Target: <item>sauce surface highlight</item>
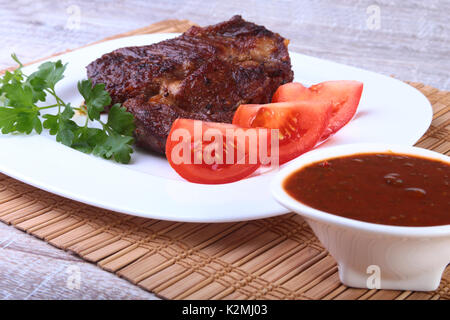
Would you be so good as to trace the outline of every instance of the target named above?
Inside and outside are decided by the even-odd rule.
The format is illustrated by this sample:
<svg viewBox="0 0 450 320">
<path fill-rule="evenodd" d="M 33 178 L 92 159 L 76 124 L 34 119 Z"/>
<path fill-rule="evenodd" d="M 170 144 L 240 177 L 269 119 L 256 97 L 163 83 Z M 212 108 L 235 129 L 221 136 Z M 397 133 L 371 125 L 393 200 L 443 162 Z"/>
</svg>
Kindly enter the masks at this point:
<svg viewBox="0 0 450 320">
<path fill-rule="evenodd" d="M 427 226 L 450 225 L 450 165 L 441 161 L 408 155 L 392 153 L 364 153 L 324 160 L 302 168 L 288 176 L 284 182 L 284 189 L 295 199 L 311 207 L 336 215 L 357 220 L 379 224 L 403 226 Z"/>
</svg>

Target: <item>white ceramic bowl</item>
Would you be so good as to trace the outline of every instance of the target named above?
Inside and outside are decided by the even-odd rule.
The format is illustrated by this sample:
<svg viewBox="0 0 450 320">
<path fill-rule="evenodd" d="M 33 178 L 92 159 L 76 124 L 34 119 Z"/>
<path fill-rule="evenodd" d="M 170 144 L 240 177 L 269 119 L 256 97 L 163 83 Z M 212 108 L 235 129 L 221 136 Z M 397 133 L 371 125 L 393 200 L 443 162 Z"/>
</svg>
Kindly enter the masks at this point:
<svg viewBox="0 0 450 320">
<path fill-rule="evenodd" d="M 293 161 L 280 171 L 272 182 L 271 191 L 276 200 L 286 207 L 303 216 L 324 246 L 337 261 L 341 282 L 348 286 L 373 289 L 386 289 L 428 291 L 435 290 L 438 286 L 444 270 L 450 261 L 450 225 L 427 227 L 405 227 L 384 225 L 364 222 L 342 217 L 318 210 L 301 203 L 290 196 L 283 188 L 282 184 L 287 176 L 306 165 L 319 161 L 340 156 L 362 153 L 383 152 L 392 152 L 426 157 L 432 159 L 437 159 L 450 164 L 450 157 L 429 150 L 407 146 L 371 144 L 350 144 L 337 147 L 317 149 L 306 154 Z"/>
</svg>

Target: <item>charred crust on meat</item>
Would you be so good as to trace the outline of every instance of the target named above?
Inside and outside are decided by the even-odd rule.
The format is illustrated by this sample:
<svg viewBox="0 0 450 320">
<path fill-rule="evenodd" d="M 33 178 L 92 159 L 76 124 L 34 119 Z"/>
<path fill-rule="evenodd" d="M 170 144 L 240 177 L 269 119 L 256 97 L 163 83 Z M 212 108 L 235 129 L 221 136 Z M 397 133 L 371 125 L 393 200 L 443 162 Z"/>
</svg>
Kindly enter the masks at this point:
<svg viewBox="0 0 450 320">
<path fill-rule="evenodd" d="M 111 94 L 112 104 L 121 103 L 134 115 L 136 124 L 135 139 L 138 146 L 161 153 L 165 152 L 165 142 L 173 121 L 178 118 L 184 118 L 231 123 L 235 111 L 240 104 L 249 103 L 269 103 L 277 87 L 294 79 L 287 47 L 288 40 L 262 26 L 246 21 L 240 16 L 234 16 L 230 20 L 206 27 L 192 27 L 181 36 L 154 44 L 145 46 L 121 48 L 104 55 L 87 66 L 88 77 L 92 79 L 94 84 L 105 83 L 105 88 Z"/>
</svg>

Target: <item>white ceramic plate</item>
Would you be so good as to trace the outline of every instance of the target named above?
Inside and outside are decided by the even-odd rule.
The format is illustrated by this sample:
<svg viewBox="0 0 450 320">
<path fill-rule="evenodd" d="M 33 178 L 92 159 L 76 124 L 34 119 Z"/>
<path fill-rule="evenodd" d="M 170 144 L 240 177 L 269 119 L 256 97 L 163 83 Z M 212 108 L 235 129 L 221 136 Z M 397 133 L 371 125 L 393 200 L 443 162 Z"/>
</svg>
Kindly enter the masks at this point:
<svg viewBox="0 0 450 320">
<path fill-rule="evenodd" d="M 271 197 L 269 187 L 274 172 L 254 176 L 235 183 L 222 185 L 203 185 L 186 182 L 175 173 L 164 158 L 138 150 L 132 155 L 132 164 L 122 165 L 79 152 L 60 144 L 46 134 L 36 135 L 31 136 L 13 135 L 0 135 L 0 172 L 37 187 L 62 196 L 96 206 L 128 214 L 157 219 L 191 222 L 224 222 L 255 219 L 278 215 L 289 212 Z M 362 81 L 365 86 L 358 111 L 354 119 L 334 136 L 322 144 L 319 148 L 359 142 L 373 142 L 412 145 L 424 134 L 432 120 L 432 109 L 427 99 L 418 91 L 400 81 L 375 73 L 295 53 L 290 53 L 296 80 L 308 85 L 328 80 L 350 79 Z M 173 37 L 178 34 L 154 34 L 119 39 L 101 43 L 65 54 L 51 60 L 61 59 L 65 63 L 69 63 L 64 78 L 57 86 L 56 90 L 64 100 L 76 105 L 81 103 L 82 99 L 76 88 L 77 81 L 86 78 L 85 66 L 98 57 L 120 47 L 149 44 Z M 29 74 L 37 69 L 38 64 L 24 68 L 24 72 Z"/>
</svg>

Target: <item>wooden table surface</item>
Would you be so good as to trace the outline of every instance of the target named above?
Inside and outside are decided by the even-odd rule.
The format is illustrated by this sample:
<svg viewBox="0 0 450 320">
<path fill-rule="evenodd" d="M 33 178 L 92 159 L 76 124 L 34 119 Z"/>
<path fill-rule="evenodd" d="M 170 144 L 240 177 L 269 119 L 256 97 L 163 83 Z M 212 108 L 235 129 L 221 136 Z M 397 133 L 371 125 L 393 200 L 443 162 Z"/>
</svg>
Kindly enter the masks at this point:
<svg viewBox="0 0 450 320">
<path fill-rule="evenodd" d="M 52 1 L 18 0 L 14 1 L 0 0 L 0 70 L 14 65 L 9 53 L 14 52 L 25 62 L 90 43 L 109 36 L 145 26 L 164 19 L 188 19 L 202 25 L 212 24 L 229 18 L 234 14 L 241 14 L 245 19 L 262 24 L 290 39 L 290 50 L 372 70 L 404 80 L 417 81 L 450 91 L 450 25 L 448 21 L 450 0 L 416 0 L 404 1 L 382 0 L 289 1 L 233 0 L 226 1 L 172 0 L 157 1 L 133 0 L 129 1 L 83 0 Z M 62 251 L 11 227 L 0 223 L 0 299 L 156 299 L 154 295 L 66 252 Z"/>
</svg>

